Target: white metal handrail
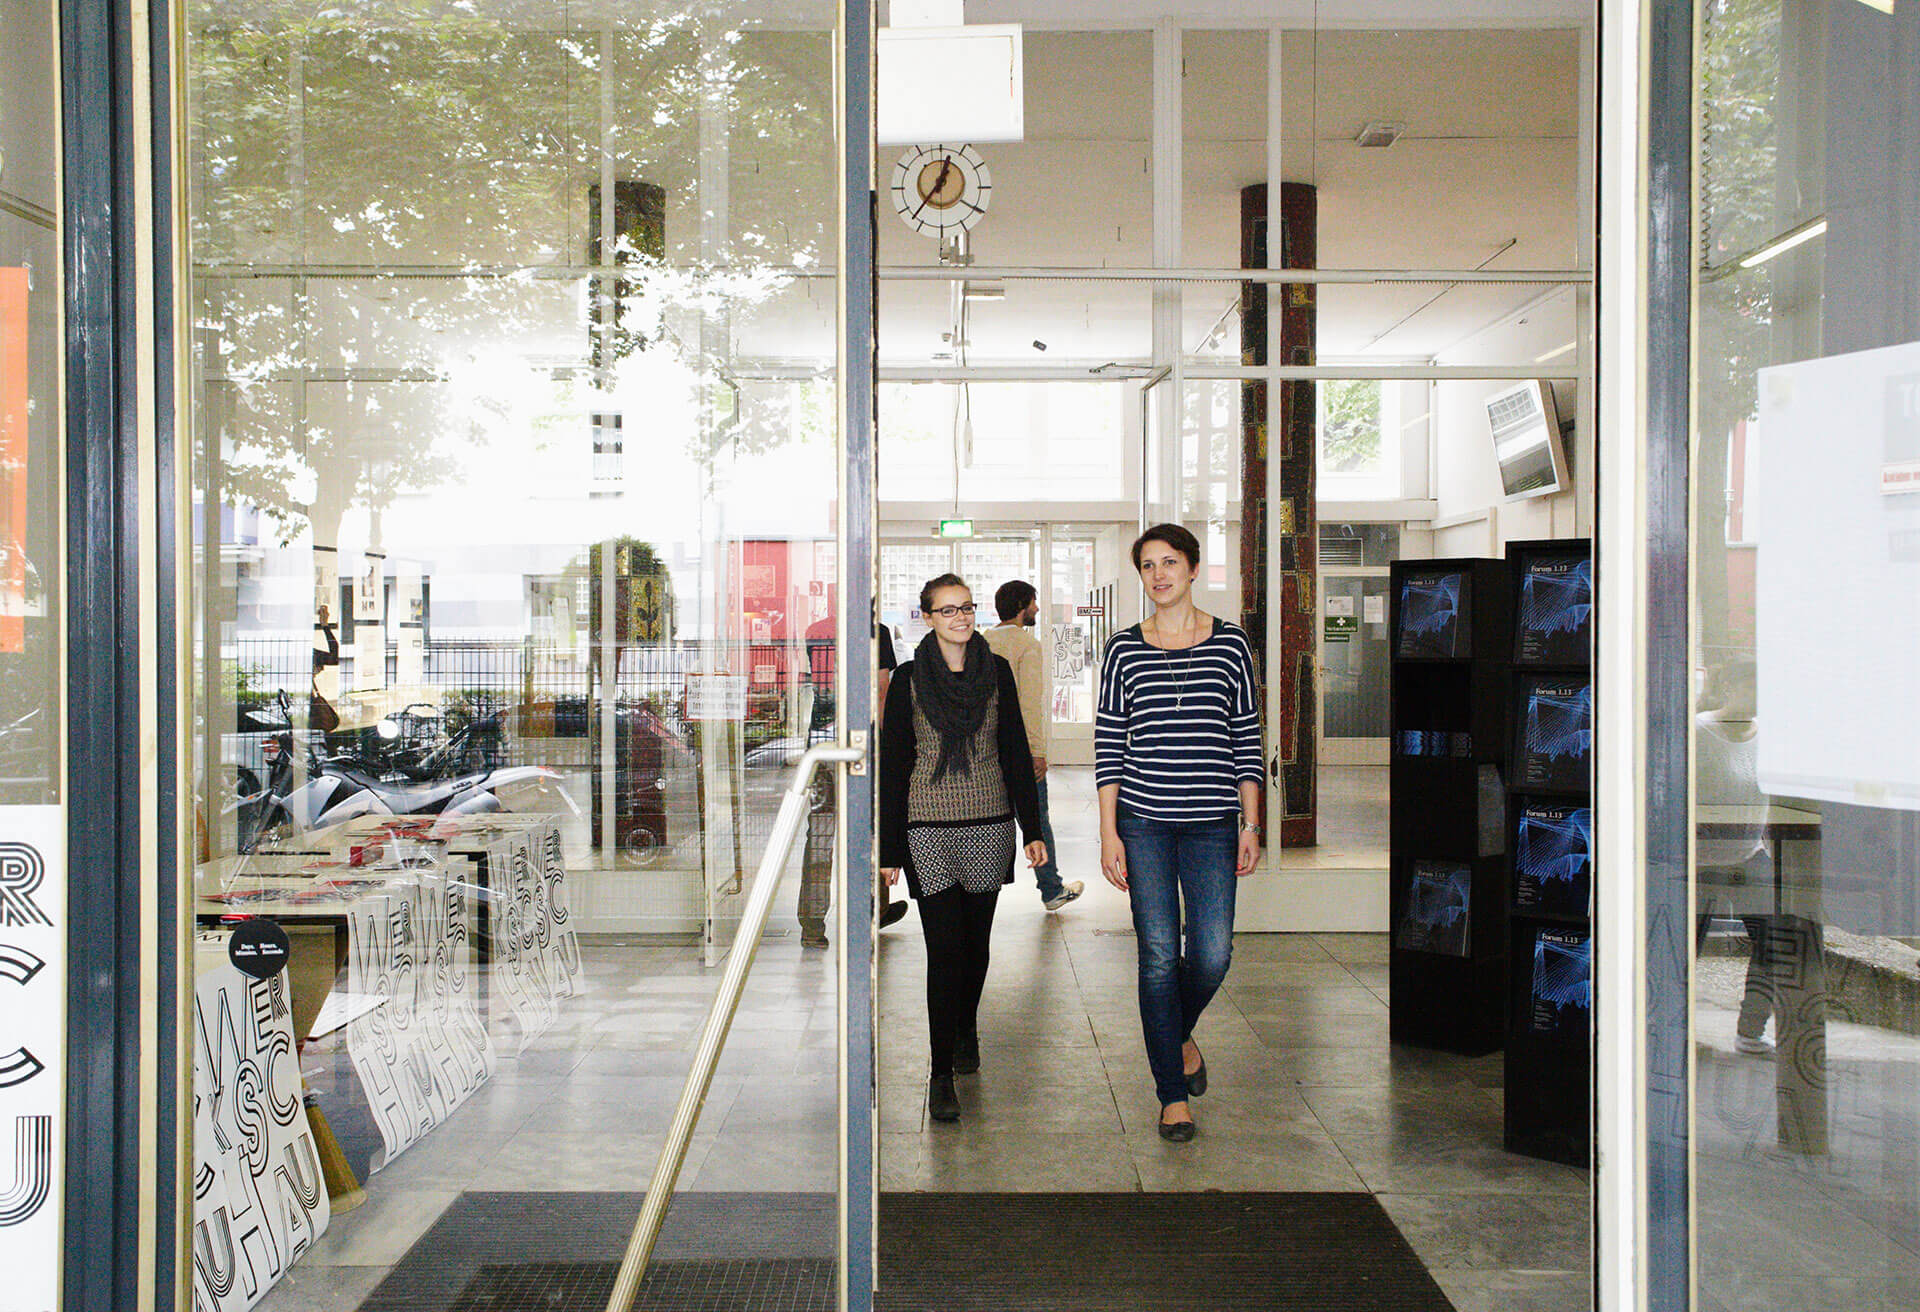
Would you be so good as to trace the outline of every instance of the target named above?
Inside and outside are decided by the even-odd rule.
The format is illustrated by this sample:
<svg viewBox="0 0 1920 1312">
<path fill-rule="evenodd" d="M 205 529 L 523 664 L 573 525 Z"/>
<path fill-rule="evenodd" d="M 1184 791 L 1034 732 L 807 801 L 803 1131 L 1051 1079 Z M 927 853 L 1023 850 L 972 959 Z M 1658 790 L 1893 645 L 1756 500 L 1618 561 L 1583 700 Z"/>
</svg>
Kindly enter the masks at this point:
<svg viewBox="0 0 1920 1312">
<path fill-rule="evenodd" d="M 748 892 L 735 942 L 704 1025 L 689 1074 L 678 1103 L 607 1305 L 607 1312 L 630 1312 L 672 1199 L 673 1192 L 758 947 L 786 859 L 807 811 L 806 793 L 815 771 L 825 763 L 853 764 L 866 758 L 864 749 L 821 744 L 805 750 L 777 812 L 768 843 Z"/>
</svg>

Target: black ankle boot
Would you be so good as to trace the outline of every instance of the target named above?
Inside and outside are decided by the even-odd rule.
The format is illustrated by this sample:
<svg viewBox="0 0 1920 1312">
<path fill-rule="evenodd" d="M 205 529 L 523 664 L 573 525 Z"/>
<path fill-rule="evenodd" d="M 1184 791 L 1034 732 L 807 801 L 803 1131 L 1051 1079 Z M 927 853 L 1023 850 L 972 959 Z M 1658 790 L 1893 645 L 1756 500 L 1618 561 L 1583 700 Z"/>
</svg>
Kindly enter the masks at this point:
<svg viewBox="0 0 1920 1312">
<path fill-rule="evenodd" d="M 929 1113 L 933 1120 L 945 1123 L 957 1122 L 960 1118 L 961 1110 L 952 1075 L 931 1077 L 929 1088 Z"/>
<path fill-rule="evenodd" d="M 977 1032 L 959 1035 L 956 1040 L 954 1058 L 954 1074 L 959 1075 L 969 1075 L 977 1073 L 980 1068 L 980 1053 Z"/>
</svg>

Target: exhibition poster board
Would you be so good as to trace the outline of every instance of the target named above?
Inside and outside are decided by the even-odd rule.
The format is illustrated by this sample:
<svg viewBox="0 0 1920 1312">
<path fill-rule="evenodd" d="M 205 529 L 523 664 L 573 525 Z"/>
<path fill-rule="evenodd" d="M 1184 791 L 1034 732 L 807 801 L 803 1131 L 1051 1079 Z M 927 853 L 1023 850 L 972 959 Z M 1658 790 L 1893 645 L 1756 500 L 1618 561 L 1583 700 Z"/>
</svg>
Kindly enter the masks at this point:
<svg viewBox="0 0 1920 1312">
<path fill-rule="evenodd" d="M 0 1273 L 0 1309 L 4 1312 L 53 1312 L 59 1305 L 62 1252 L 62 1200 L 65 1082 L 68 905 L 64 813 L 58 805 L 0 808 Z"/>
</svg>

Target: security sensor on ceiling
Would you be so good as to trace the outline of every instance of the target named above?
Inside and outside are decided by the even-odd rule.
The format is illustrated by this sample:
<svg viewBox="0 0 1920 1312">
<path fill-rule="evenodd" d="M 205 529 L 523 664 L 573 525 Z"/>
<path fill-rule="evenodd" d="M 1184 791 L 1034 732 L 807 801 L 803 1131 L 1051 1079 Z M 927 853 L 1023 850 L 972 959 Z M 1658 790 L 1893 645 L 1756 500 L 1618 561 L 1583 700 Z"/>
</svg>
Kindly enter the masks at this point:
<svg viewBox="0 0 1920 1312">
<path fill-rule="evenodd" d="M 1397 122 L 1374 121 L 1366 124 L 1355 139 L 1358 146 L 1370 148 L 1381 148 L 1392 147 L 1406 129 L 1406 124 Z"/>
</svg>

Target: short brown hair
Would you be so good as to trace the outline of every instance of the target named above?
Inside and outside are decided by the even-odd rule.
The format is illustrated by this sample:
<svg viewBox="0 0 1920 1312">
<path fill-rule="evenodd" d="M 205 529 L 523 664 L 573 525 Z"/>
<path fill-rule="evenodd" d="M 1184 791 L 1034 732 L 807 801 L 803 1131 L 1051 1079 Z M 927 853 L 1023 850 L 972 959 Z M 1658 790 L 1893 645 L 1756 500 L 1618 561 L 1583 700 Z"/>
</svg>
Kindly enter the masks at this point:
<svg viewBox="0 0 1920 1312">
<path fill-rule="evenodd" d="M 923 616 L 931 612 L 933 595 L 939 588 L 958 587 L 968 590 L 971 596 L 971 590 L 961 577 L 948 571 L 927 581 L 921 589 L 919 600 L 920 610 Z"/>
<path fill-rule="evenodd" d="M 1160 541 L 1182 554 L 1193 569 L 1198 567 L 1201 557 L 1200 545 L 1194 534 L 1180 524 L 1164 523 L 1149 528 L 1134 541 L 1131 550 L 1132 560 L 1137 573 L 1141 568 L 1141 560 L 1144 547 L 1152 541 Z"/>
<path fill-rule="evenodd" d="M 1023 612 L 1029 604 L 1037 600 L 1037 592 L 1032 584 L 1024 580 L 1015 579 L 1002 584 L 995 594 L 995 605 L 999 618 L 1003 621 L 1010 621 Z"/>
</svg>

